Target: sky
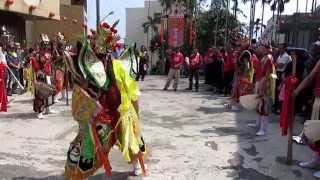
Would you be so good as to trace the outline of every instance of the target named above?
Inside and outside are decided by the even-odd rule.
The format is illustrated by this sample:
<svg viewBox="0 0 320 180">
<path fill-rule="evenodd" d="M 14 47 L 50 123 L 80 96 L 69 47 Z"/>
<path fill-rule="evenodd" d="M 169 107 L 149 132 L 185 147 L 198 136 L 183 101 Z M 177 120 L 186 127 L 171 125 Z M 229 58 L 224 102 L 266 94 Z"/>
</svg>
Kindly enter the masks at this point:
<svg viewBox="0 0 320 180">
<path fill-rule="evenodd" d="M 143 7 L 144 3 L 144 0 L 100 0 L 100 17 L 103 18 L 107 14 L 112 11 L 114 11 L 114 15 L 111 16 L 106 20 L 111 23 L 114 22 L 118 19 L 120 19 L 120 22 L 118 26 L 118 30 L 121 38 L 125 38 L 126 20 L 125 8 L 132 7 Z M 95 28 L 96 18 L 96 0 L 87 0 L 88 4 L 88 28 Z M 249 23 L 250 9 L 250 3 L 244 4 L 240 3 L 239 8 L 246 14 L 247 18 L 239 16 L 241 22 Z M 292 0 L 286 4 L 284 14 L 293 14 L 296 10 L 297 0 Z M 311 8 L 311 0 L 298 0 L 299 6 L 299 12 L 305 12 L 306 6 L 306 2 L 309 1 L 308 11 L 310 12 Z M 270 6 L 265 6 L 265 24 L 272 16 L 272 11 L 270 10 Z M 256 18 L 260 18 L 262 11 L 262 6 L 260 2 L 256 5 Z M 317 0 L 319 6 L 320 4 L 320 0 Z"/>
</svg>

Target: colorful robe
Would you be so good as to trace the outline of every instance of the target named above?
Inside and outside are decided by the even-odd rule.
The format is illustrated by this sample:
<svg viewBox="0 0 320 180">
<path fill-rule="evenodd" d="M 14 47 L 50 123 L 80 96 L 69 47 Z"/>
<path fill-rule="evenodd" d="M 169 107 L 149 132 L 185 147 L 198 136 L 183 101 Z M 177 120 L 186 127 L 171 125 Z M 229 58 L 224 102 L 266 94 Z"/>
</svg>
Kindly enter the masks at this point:
<svg viewBox="0 0 320 180">
<path fill-rule="evenodd" d="M 6 86 L 7 76 L 7 65 L 5 64 L 1 64 L 0 62 L 0 112 L 7 112 L 7 106 L 8 102 Z"/>
</svg>

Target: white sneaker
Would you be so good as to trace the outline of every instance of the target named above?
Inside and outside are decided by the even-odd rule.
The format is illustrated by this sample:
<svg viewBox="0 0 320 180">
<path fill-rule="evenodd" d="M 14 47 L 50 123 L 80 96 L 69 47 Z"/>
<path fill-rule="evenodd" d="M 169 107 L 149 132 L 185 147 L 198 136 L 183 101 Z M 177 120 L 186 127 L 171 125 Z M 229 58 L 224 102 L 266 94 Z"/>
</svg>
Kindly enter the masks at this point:
<svg viewBox="0 0 320 180">
<path fill-rule="evenodd" d="M 46 111 L 46 114 L 57 114 L 58 112 L 54 110 L 50 109 Z"/>
<path fill-rule="evenodd" d="M 142 174 L 142 169 L 140 165 L 140 163 L 136 162 L 138 163 L 134 163 L 133 165 L 134 169 L 134 173 L 137 177 L 138 176 Z M 147 164 L 144 165 L 146 170 L 147 170 Z"/>
<path fill-rule="evenodd" d="M 240 111 L 240 108 L 238 106 L 232 105 L 231 108 L 232 111 Z"/>
<path fill-rule="evenodd" d="M 256 135 L 259 136 L 264 136 L 265 134 L 265 132 L 261 130 L 257 132 Z"/>
<path fill-rule="evenodd" d="M 37 116 L 38 119 L 43 119 L 44 118 L 43 113 L 38 113 Z"/>
<path fill-rule="evenodd" d="M 247 127 L 256 128 L 258 127 L 256 123 L 251 123 L 247 125 L 249 126 Z"/>
<path fill-rule="evenodd" d="M 320 171 L 315 171 L 317 172 L 313 173 L 313 176 L 317 178 L 320 178 Z"/>
<path fill-rule="evenodd" d="M 319 158 L 315 159 L 312 159 L 314 160 L 304 162 L 300 162 L 298 165 L 303 168 L 313 169 L 319 166 L 320 166 L 320 162 Z M 320 175 L 320 170 L 319 173 Z"/>
</svg>

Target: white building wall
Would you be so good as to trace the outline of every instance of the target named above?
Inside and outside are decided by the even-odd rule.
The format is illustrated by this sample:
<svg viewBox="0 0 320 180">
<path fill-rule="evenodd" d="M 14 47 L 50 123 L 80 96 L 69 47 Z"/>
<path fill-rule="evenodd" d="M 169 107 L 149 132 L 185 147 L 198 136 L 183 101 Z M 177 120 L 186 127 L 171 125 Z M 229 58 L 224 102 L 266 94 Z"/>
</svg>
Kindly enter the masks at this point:
<svg viewBox="0 0 320 180">
<path fill-rule="evenodd" d="M 144 3 L 144 7 L 134 8 L 126 8 L 126 32 L 125 43 L 128 44 L 135 43 L 136 41 L 138 48 L 142 45 L 147 46 L 148 44 L 148 39 L 150 43 L 150 40 L 155 33 L 150 32 L 153 31 L 150 29 L 148 33 L 144 33 L 143 29 L 142 24 L 147 21 L 148 13 L 153 18 L 155 13 L 162 13 L 162 8 L 158 0 L 146 0 Z M 157 52 L 151 55 L 150 63 L 151 61 L 152 65 L 155 65 L 158 60 L 159 60 Z"/>
<path fill-rule="evenodd" d="M 144 41 L 145 35 L 143 32 L 142 23 L 147 20 L 146 19 L 145 15 L 144 8 L 127 8 L 126 11 L 126 34 L 125 43 L 127 44 L 131 44 L 136 42 L 138 46 L 140 46 L 144 44 L 145 40 Z"/>
<path fill-rule="evenodd" d="M 142 45 L 148 45 L 147 40 L 149 38 L 150 41 L 152 34 L 150 29 L 149 32 L 145 34 L 143 30 L 142 24 L 147 21 L 148 13 L 153 18 L 154 13 L 162 13 L 162 8 L 158 0 L 151 0 L 149 1 L 145 1 L 144 3 L 144 7 L 134 8 L 127 8 L 126 11 L 126 43 L 130 43 L 137 42 L 139 46 Z M 149 37 L 147 39 L 147 34 Z"/>
</svg>

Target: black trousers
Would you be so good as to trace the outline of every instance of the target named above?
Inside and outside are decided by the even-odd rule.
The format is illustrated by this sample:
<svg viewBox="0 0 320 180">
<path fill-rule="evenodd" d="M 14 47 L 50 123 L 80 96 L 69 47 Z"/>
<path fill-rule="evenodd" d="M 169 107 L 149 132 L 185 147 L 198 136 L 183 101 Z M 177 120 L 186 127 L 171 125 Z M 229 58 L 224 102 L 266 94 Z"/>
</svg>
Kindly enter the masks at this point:
<svg viewBox="0 0 320 180">
<path fill-rule="evenodd" d="M 144 64 L 140 64 L 139 67 L 139 71 L 136 78 L 136 81 L 139 81 L 141 77 L 142 82 L 143 81 L 147 73 L 147 71 L 146 71 L 144 66 L 146 65 Z"/>
<path fill-rule="evenodd" d="M 218 91 L 222 91 L 224 85 L 223 78 L 223 61 L 218 59 L 214 61 L 213 62 L 212 67 L 211 72 L 212 70 L 212 83 L 211 81 L 212 86 L 218 90 Z"/>
<path fill-rule="evenodd" d="M 224 78 L 223 80 L 224 84 L 224 88 L 225 92 L 223 93 L 227 94 L 231 94 L 232 86 L 233 79 L 234 75 L 234 71 L 232 70 L 233 71 L 225 72 L 224 74 Z"/>
<path fill-rule="evenodd" d="M 192 89 L 193 85 L 193 79 L 195 79 L 195 89 L 197 89 L 198 91 L 199 87 L 199 69 L 194 69 L 196 70 L 189 70 L 189 88 Z"/>
</svg>

